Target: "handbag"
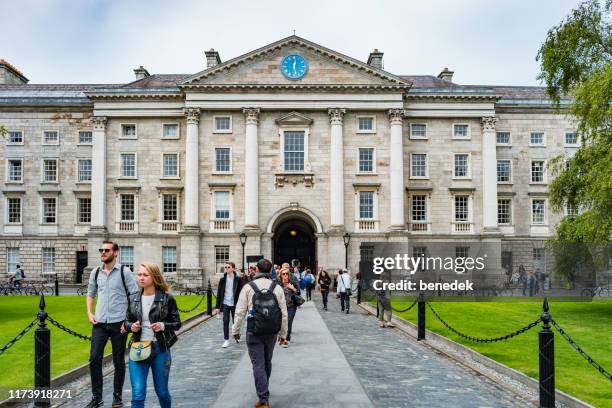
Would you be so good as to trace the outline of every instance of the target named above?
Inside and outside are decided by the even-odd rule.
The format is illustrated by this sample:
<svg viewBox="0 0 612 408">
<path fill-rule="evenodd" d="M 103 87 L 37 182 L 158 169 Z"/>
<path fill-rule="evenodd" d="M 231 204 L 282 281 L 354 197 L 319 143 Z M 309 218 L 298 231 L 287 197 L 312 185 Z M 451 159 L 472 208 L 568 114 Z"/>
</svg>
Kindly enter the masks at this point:
<svg viewBox="0 0 612 408">
<path fill-rule="evenodd" d="M 299 295 L 295 294 L 291 295 L 293 296 L 292 299 L 294 306 L 298 307 L 305 303 L 305 299 Z"/>
<path fill-rule="evenodd" d="M 152 349 L 152 341 L 137 341 L 139 342 L 134 341 L 130 345 L 129 357 L 131 361 L 137 362 L 146 360 L 151 357 Z"/>
</svg>

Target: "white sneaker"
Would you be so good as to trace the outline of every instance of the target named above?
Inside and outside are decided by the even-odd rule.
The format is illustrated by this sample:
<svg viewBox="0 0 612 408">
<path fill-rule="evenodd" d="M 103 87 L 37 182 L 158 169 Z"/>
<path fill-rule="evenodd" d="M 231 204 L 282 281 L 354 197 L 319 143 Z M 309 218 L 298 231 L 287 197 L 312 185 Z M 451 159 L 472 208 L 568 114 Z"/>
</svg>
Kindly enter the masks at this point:
<svg viewBox="0 0 612 408">
<path fill-rule="evenodd" d="M 229 340 L 225 340 L 222 346 L 222 348 L 226 348 L 229 347 L 230 343 Z"/>
</svg>

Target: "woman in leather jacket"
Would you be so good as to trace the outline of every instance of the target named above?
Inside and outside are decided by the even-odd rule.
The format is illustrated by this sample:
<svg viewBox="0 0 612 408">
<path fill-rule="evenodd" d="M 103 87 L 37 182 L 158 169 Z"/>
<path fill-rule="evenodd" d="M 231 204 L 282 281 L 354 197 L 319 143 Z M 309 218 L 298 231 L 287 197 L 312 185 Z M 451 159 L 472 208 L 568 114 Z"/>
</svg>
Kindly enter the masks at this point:
<svg viewBox="0 0 612 408">
<path fill-rule="evenodd" d="M 172 295 L 168 293 L 170 287 L 165 281 L 157 265 L 145 261 L 139 266 L 137 281 L 141 290 L 137 293 L 130 296 L 129 304 L 125 323 L 128 331 L 133 333 L 130 343 L 130 349 L 133 342 L 151 341 L 151 356 L 145 360 L 134 361 L 130 358 L 128 365 L 132 390 L 132 397 L 131 406 L 136 408 L 144 406 L 146 395 L 146 387 L 149 368 L 152 372 L 155 390 L 162 408 L 171 408 L 171 396 L 168 389 L 169 374 L 171 363 L 170 347 L 177 341 L 176 331 L 182 327 L 176 302 Z"/>
</svg>

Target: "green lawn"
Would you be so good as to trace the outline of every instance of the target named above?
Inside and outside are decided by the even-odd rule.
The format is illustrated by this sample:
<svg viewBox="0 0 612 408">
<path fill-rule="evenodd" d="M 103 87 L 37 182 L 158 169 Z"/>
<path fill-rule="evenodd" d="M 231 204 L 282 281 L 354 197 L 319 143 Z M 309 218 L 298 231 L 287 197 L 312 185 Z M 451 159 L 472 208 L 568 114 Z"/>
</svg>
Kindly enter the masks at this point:
<svg viewBox="0 0 612 408">
<path fill-rule="evenodd" d="M 34 332 L 36 325 L 22 339 L 0 356 L 0 367 L 5 369 L 0 370 L 0 400 L 7 398 L 7 389 L 31 387 L 34 381 Z M 38 311 L 39 298 L 32 296 L 2 296 L 0 300 L 0 347 L 2 347 L 32 321 Z M 54 326 L 49 325 L 51 332 L 51 376 L 55 377 L 87 362 L 89 357 L 89 342 L 69 335 Z M 46 297 L 47 311 L 54 319 L 75 331 L 90 336 L 92 327 L 86 317 L 85 296 L 62 296 L 60 297 Z M 182 309 L 191 309 L 199 302 L 200 296 L 176 296 L 178 306 Z M 189 317 L 206 310 L 206 300 L 204 300 L 196 310 L 188 314 L 180 314 L 183 321 Z M 110 354 L 110 341 L 106 351 Z"/>
<path fill-rule="evenodd" d="M 477 337 L 494 337 L 511 332 L 533 321 L 541 314 L 542 306 L 541 302 L 433 302 L 432 306 L 445 321 L 460 332 Z M 550 313 L 553 318 L 591 357 L 605 368 L 608 372 L 612 372 L 612 303 L 610 299 L 597 299 L 592 302 L 550 302 Z M 612 383 L 597 371 L 566 342 L 555 330 L 555 361 L 556 373 L 555 382 L 557 388 L 598 407 L 612 407 Z M 512 339 L 495 343 L 475 343 L 460 338 L 441 324 L 427 307 L 426 312 L 426 325 L 427 329 L 467 346 L 489 357 L 524 373 L 533 378 L 538 378 L 538 335 L 541 325 L 534 327 L 529 331 Z M 397 314 L 401 317 L 413 323 L 417 324 L 417 306 L 408 312 Z M 393 300 L 393 308 L 404 309 L 412 303 L 411 299 Z"/>
</svg>

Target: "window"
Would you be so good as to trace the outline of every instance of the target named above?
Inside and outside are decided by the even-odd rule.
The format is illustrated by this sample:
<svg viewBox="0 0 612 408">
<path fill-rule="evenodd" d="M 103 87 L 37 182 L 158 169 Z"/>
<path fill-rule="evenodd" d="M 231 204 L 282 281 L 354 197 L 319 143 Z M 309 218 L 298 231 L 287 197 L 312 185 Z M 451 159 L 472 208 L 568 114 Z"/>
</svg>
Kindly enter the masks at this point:
<svg viewBox="0 0 612 408">
<path fill-rule="evenodd" d="M 43 182 L 57 182 L 58 178 L 58 159 L 43 159 Z"/>
<path fill-rule="evenodd" d="M 469 222 L 469 195 L 455 195 L 454 198 L 454 218 L 456 222 Z"/>
<path fill-rule="evenodd" d="M 286 131 L 284 134 L 284 169 L 287 171 L 304 171 L 304 163 L 305 153 L 304 148 L 305 132 L 301 131 Z"/>
<path fill-rule="evenodd" d="M 357 118 L 358 124 L 358 133 L 373 133 L 375 130 L 375 122 L 374 117 L 359 117 Z"/>
<path fill-rule="evenodd" d="M 426 124 L 416 124 L 412 123 L 414 124 L 410 124 L 410 137 L 414 139 L 426 139 L 427 137 Z"/>
<path fill-rule="evenodd" d="M 359 219 L 374 219 L 374 191 L 359 191 Z"/>
<path fill-rule="evenodd" d="M 366 245 L 362 244 L 360 247 L 360 261 L 368 262 L 372 262 L 374 258 L 374 246 L 372 245 Z"/>
<path fill-rule="evenodd" d="M 120 154 L 121 160 L 120 176 L 126 178 L 136 178 L 137 172 L 136 155 L 137 154 L 133 153 Z"/>
<path fill-rule="evenodd" d="M 496 144 L 499 145 L 510 145 L 510 132 L 496 132 Z"/>
<path fill-rule="evenodd" d="M 9 131 L 8 134 L 8 143 L 11 144 L 16 144 L 20 145 L 24 143 L 23 136 L 23 132 L 21 131 Z"/>
<path fill-rule="evenodd" d="M 412 153 L 411 156 L 411 178 L 427 178 L 427 165 L 426 154 L 422 154 Z"/>
<path fill-rule="evenodd" d="M 79 131 L 79 144 L 92 144 L 93 140 L 92 132 L 90 131 Z"/>
<path fill-rule="evenodd" d="M 497 160 L 497 183 L 511 183 L 511 160 Z"/>
<path fill-rule="evenodd" d="M 359 173 L 374 173 L 374 148 L 359 148 L 359 167 L 358 169 Z"/>
<path fill-rule="evenodd" d="M 535 160 L 531 162 L 531 182 L 534 183 L 544 183 L 545 181 L 545 162 L 541 160 Z"/>
<path fill-rule="evenodd" d="M 162 253 L 163 273 L 171 273 L 176 272 L 177 266 L 177 254 L 176 247 L 172 246 L 163 246 L 162 249 Z"/>
<path fill-rule="evenodd" d="M 121 138 L 124 138 L 133 139 L 137 138 L 137 129 L 136 124 L 122 124 L 121 127 Z"/>
<path fill-rule="evenodd" d="M 162 220 L 165 222 L 178 222 L 178 196 L 175 194 L 163 194 L 162 211 Z"/>
<path fill-rule="evenodd" d="M 91 198 L 78 198 L 78 224 L 91 224 Z"/>
<path fill-rule="evenodd" d="M 226 173 L 231 172 L 231 152 L 230 148 L 215 148 L 215 172 L 224 172 Z"/>
<path fill-rule="evenodd" d="M 22 202 L 20 197 L 8 197 L 6 201 L 7 205 L 7 223 L 12 224 L 21 224 L 22 213 L 21 204 Z"/>
<path fill-rule="evenodd" d="M 168 153 L 162 155 L 163 164 L 162 177 L 165 178 L 179 178 L 179 158 L 178 153 Z"/>
<path fill-rule="evenodd" d="M 569 204 L 569 202 L 566 206 L 566 215 L 568 216 L 572 216 L 579 215 L 579 206 L 574 204 Z"/>
<path fill-rule="evenodd" d="M 135 194 L 120 194 L 120 221 L 135 221 Z"/>
<path fill-rule="evenodd" d="M 427 222 L 427 195 L 413 195 L 411 202 L 411 218 L 412 222 Z"/>
<path fill-rule="evenodd" d="M 545 256 L 545 248 L 533 248 L 532 250 L 533 260 L 536 262 L 541 262 L 544 260 Z"/>
<path fill-rule="evenodd" d="M 545 136 L 544 132 L 531 132 L 530 135 L 530 146 L 545 146 Z"/>
<path fill-rule="evenodd" d="M 42 224 L 56 224 L 57 202 L 57 197 L 42 197 Z"/>
<path fill-rule="evenodd" d="M 7 258 L 6 265 L 7 269 L 6 270 L 7 273 L 16 273 L 17 265 L 20 264 L 20 252 L 19 248 L 13 247 L 6 247 L 6 260 Z"/>
<path fill-rule="evenodd" d="M 8 167 L 7 172 L 7 182 L 23 182 L 23 159 L 9 159 L 7 163 Z"/>
<path fill-rule="evenodd" d="M 497 220 L 498 224 L 505 225 L 509 225 L 512 221 L 512 216 L 511 199 L 497 199 Z"/>
<path fill-rule="evenodd" d="M 230 219 L 230 191 L 214 191 L 214 205 L 215 219 Z"/>
<path fill-rule="evenodd" d="M 533 199 L 532 202 L 532 224 L 545 224 L 545 199 Z"/>
<path fill-rule="evenodd" d="M 59 136 L 58 131 L 43 131 L 43 144 L 48 145 L 55 145 L 59 144 Z"/>
<path fill-rule="evenodd" d="M 90 159 L 82 159 L 78 160 L 78 181 L 81 182 L 90 182 L 92 179 L 92 160 Z"/>
<path fill-rule="evenodd" d="M 215 254 L 215 265 L 217 273 L 224 274 L 224 267 L 227 262 L 229 262 L 229 246 L 214 246 Z"/>
<path fill-rule="evenodd" d="M 576 146 L 578 145 L 578 141 L 577 134 L 573 132 L 566 132 L 565 135 L 565 145 L 568 146 Z"/>
<path fill-rule="evenodd" d="M 214 119 L 214 131 L 218 133 L 230 133 L 232 130 L 232 123 L 231 116 L 215 116 Z"/>
<path fill-rule="evenodd" d="M 465 258 L 469 257 L 469 251 L 470 247 L 468 246 L 459 246 L 455 247 L 455 258 Z"/>
<path fill-rule="evenodd" d="M 453 138 L 458 139 L 470 139 L 469 126 L 468 124 L 453 124 Z"/>
<path fill-rule="evenodd" d="M 469 154 L 454 154 L 454 178 L 470 178 L 469 163 Z"/>
<path fill-rule="evenodd" d="M 42 248 L 42 273 L 45 274 L 51 273 L 55 273 L 55 248 Z"/>
<path fill-rule="evenodd" d="M 128 268 L 132 271 L 134 271 L 134 247 L 132 246 L 122 246 L 120 247 L 119 256 L 119 263 L 126 266 Z"/>
<path fill-rule="evenodd" d="M 178 139 L 179 137 L 179 128 L 178 124 L 163 124 L 162 136 L 163 138 L 174 139 Z"/>
</svg>

